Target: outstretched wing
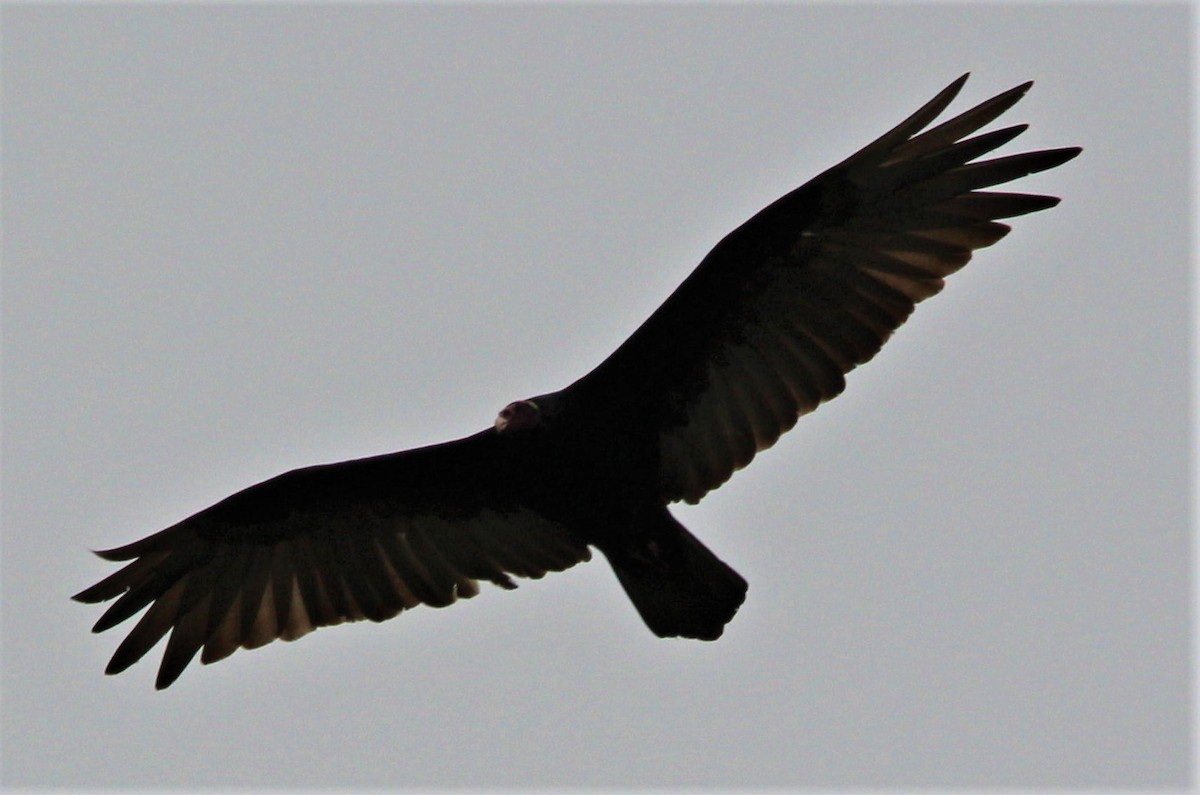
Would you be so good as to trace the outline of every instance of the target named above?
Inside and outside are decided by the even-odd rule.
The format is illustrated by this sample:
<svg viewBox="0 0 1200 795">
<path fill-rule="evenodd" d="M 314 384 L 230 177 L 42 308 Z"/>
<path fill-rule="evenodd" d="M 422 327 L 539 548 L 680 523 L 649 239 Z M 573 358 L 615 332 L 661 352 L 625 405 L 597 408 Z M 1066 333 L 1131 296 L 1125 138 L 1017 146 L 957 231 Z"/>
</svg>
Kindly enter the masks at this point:
<svg viewBox="0 0 1200 795">
<path fill-rule="evenodd" d="M 158 689 L 170 686 L 199 650 L 204 664 L 225 658 L 240 647 L 255 648 L 279 638 L 293 640 L 320 626 L 362 619 L 382 621 L 420 603 L 440 607 L 477 594 L 479 579 L 514 589 L 510 575 L 537 578 L 590 558 L 588 547 L 573 532 L 520 503 L 516 468 L 497 434 L 489 430 L 455 442 L 383 456 L 296 470 L 243 490 L 173 526 L 127 546 L 97 553 L 107 560 L 130 561 L 124 568 L 73 597 L 89 604 L 117 598 L 93 629 L 99 633 L 150 607 L 115 652 L 106 673 L 118 673 L 143 657 L 167 632 L 171 633 L 157 678 Z"/>
<path fill-rule="evenodd" d="M 695 502 L 773 443 L 803 415 L 843 391 L 845 373 L 873 357 L 918 302 L 941 291 L 944 277 L 964 266 L 974 250 L 994 243 L 1011 230 L 996 220 L 1053 207 L 1058 198 L 982 190 L 1065 163 L 1079 153 L 1078 147 L 1040 151 L 976 161 L 1017 136 L 1025 124 L 968 137 L 1016 103 L 1032 84 L 1017 86 L 938 126 L 921 132 L 953 99 L 967 79 L 965 74 L 897 127 L 835 167 L 774 202 L 721 241 L 658 310 L 600 366 L 568 388 L 574 399 L 613 411 L 650 413 L 659 435 L 661 489 L 665 499 Z"/>
</svg>

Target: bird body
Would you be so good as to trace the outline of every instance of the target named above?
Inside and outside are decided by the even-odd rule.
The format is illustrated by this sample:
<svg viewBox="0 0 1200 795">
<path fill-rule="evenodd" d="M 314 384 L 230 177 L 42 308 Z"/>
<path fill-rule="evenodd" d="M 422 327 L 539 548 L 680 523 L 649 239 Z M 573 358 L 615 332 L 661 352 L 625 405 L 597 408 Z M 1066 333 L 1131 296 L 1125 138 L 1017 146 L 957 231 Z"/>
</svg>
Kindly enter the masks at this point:
<svg viewBox="0 0 1200 795">
<path fill-rule="evenodd" d="M 962 88 L 965 74 L 897 127 L 831 169 L 772 203 L 720 241 L 672 295 L 602 364 L 562 390 L 509 403 L 490 428 L 455 441 L 380 456 L 295 470 L 249 487 L 152 536 L 98 555 L 127 565 L 74 598 L 88 603 L 116 599 L 94 628 L 101 632 L 147 609 L 113 656 L 108 673 L 122 672 L 170 632 L 156 686 L 168 687 L 198 652 L 205 663 L 278 639 L 292 640 L 320 626 L 361 619 L 381 621 L 419 604 L 444 606 L 478 593 L 479 580 L 513 589 L 513 577 L 539 578 L 603 553 L 646 624 L 658 635 L 716 640 L 745 600 L 747 582 L 683 527 L 667 509 L 675 501 L 696 502 L 771 445 L 803 415 L 844 390 L 846 373 L 872 357 L 920 301 L 942 290 L 943 279 L 1010 230 L 997 220 L 1053 207 L 1054 197 L 983 190 L 1067 162 L 1081 150 L 1065 148 L 977 160 L 1020 134 L 1021 125 L 971 136 L 1014 104 L 1032 84 L 1015 87 L 936 127 L 928 127 Z"/>
</svg>

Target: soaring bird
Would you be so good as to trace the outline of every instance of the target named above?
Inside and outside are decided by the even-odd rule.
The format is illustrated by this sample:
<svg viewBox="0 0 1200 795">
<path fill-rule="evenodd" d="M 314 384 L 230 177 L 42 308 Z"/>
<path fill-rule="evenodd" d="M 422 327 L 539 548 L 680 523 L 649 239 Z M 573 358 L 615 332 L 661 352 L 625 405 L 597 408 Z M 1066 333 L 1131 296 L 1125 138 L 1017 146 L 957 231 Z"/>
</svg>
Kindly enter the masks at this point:
<svg viewBox="0 0 1200 795">
<path fill-rule="evenodd" d="M 378 456 L 298 469 L 251 486 L 153 535 L 97 554 L 125 566 L 73 598 L 91 604 L 116 598 L 93 628 L 100 633 L 148 608 L 111 657 L 107 674 L 124 671 L 170 633 L 155 686 L 171 685 L 199 651 L 204 664 L 280 639 L 294 640 L 318 627 L 363 619 L 382 621 L 420 604 L 438 607 L 478 594 L 481 579 L 511 590 L 514 577 L 537 578 L 590 559 L 592 547 L 603 553 L 646 625 L 658 636 L 716 640 L 744 601 L 748 583 L 678 522 L 667 508 L 673 501 L 697 502 L 794 426 L 797 419 L 843 391 L 846 373 L 872 358 L 918 303 L 942 290 L 943 279 L 1011 230 L 998 220 L 1051 208 L 1058 197 L 985 190 L 1063 164 L 1082 150 L 1064 147 L 979 160 L 1021 134 L 1026 124 L 975 134 L 1019 101 L 1033 83 L 1022 84 L 931 128 L 968 79 L 964 74 L 899 125 L 845 160 L 775 201 L 720 241 L 658 309 L 600 365 L 564 389 L 508 403 L 490 428 L 452 442 Z"/>
</svg>

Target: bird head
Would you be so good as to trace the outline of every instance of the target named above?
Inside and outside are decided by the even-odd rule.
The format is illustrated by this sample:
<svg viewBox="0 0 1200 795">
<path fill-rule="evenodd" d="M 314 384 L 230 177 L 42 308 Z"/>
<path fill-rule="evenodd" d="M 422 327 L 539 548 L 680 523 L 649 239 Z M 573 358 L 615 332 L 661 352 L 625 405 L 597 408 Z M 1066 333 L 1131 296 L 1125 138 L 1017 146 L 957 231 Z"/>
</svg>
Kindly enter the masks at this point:
<svg viewBox="0 0 1200 795">
<path fill-rule="evenodd" d="M 494 426 L 497 432 L 504 434 L 522 431 L 540 426 L 542 421 L 540 409 L 538 403 L 531 399 L 527 399 L 510 403 L 500 411 L 494 422 Z"/>
</svg>

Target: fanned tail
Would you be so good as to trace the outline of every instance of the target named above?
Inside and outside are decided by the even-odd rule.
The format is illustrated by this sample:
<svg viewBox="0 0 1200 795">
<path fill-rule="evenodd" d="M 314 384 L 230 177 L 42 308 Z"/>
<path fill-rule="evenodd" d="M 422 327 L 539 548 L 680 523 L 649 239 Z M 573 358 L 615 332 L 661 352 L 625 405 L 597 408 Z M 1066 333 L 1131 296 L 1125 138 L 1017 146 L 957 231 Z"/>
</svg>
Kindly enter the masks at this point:
<svg viewBox="0 0 1200 795">
<path fill-rule="evenodd" d="M 663 508 L 646 526 L 637 528 L 638 542 L 626 545 L 605 545 L 601 547 L 624 589 L 648 627 L 659 637 L 683 637 L 704 640 L 718 639 L 743 602 L 747 591 L 747 581 L 717 557 Z"/>
</svg>

